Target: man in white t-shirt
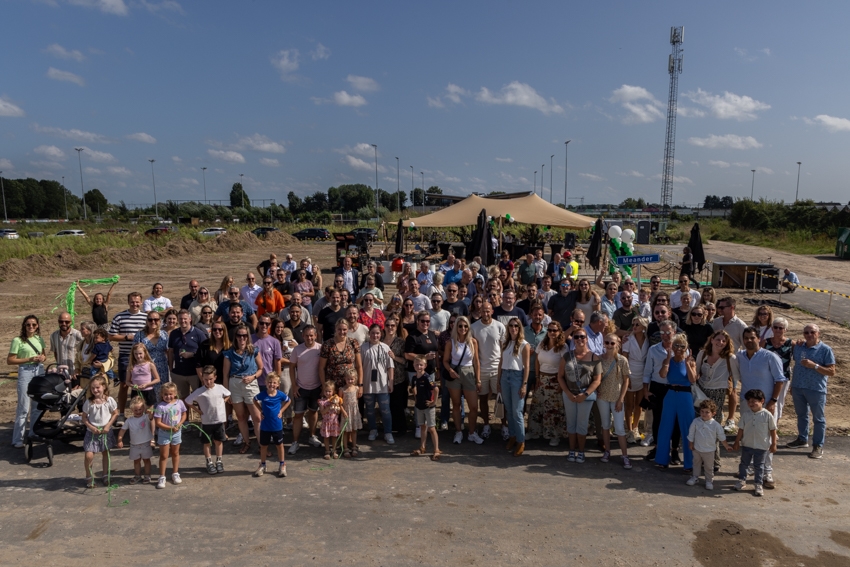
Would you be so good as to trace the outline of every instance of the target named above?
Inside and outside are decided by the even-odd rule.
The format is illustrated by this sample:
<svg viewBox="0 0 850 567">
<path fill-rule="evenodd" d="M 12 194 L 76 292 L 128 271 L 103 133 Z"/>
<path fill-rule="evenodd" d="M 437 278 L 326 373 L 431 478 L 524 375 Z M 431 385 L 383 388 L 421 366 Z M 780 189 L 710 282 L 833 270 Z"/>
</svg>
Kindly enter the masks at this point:
<svg viewBox="0 0 850 567">
<path fill-rule="evenodd" d="M 493 318 L 493 307 L 488 301 L 483 304 L 481 318 L 471 326 L 471 331 L 478 344 L 478 354 L 480 366 L 479 414 L 485 423 L 482 432 L 482 437 L 487 438 L 491 432 L 489 412 L 489 398 L 491 393 L 496 394 L 498 390 L 498 368 L 501 358 L 501 346 L 506 330 L 504 325 Z"/>
<path fill-rule="evenodd" d="M 679 278 L 679 288 L 670 295 L 670 307 L 680 318 L 683 322 L 683 316 L 686 316 L 692 307 L 698 305 L 701 300 L 701 294 L 696 290 L 691 289 L 689 285 L 690 279 L 688 275 L 682 274 Z"/>
<path fill-rule="evenodd" d="M 290 376 L 293 383 L 292 390 L 292 397 L 294 401 L 293 436 L 293 442 L 289 450 L 290 455 L 295 455 L 299 447 L 299 438 L 305 413 L 309 431 L 308 443 L 315 447 L 321 447 L 322 443 L 316 435 L 318 402 L 321 397 L 321 381 L 319 377 L 319 364 L 321 344 L 316 342 L 317 334 L 316 328 L 309 324 L 303 331 L 304 343 L 296 346 L 290 356 Z"/>
<path fill-rule="evenodd" d="M 430 330 L 431 330 L 438 334 L 446 330 L 451 313 L 448 311 L 442 309 L 443 298 L 439 292 L 434 292 L 431 296 L 431 301 L 432 307 L 429 311 L 431 318 Z"/>
<path fill-rule="evenodd" d="M 409 280 L 410 293 L 408 297 L 413 303 L 414 307 L 414 312 L 418 313 L 423 310 L 428 310 L 432 309 L 431 302 L 428 297 L 420 293 L 420 286 L 416 278 L 411 277 Z"/>
</svg>

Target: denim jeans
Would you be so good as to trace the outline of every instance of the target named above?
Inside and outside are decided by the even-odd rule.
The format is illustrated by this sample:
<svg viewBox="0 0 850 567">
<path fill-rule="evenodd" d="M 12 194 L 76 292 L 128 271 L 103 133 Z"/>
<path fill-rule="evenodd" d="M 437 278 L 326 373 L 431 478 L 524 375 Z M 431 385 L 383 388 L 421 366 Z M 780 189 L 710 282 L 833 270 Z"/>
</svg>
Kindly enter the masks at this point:
<svg viewBox="0 0 850 567">
<path fill-rule="evenodd" d="M 747 477 L 747 470 L 751 462 L 754 468 L 755 484 L 759 485 L 763 484 L 763 480 L 765 471 L 765 463 L 766 455 L 769 454 L 767 450 L 762 450 L 741 446 L 741 460 L 739 466 L 739 471 L 738 478 L 745 481 Z"/>
<path fill-rule="evenodd" d="M 587 435 L 589 422 L 590 414 L 595 402 L 586 400 L 580 403 L 572 402 L 567 398 L 566 394 L 562 392 L 563 402 L 565 407 L 566 421 L 566 426 L 568 434 Z"/>
<path fill-rule="evenodd" d="M 381 412 L 384 434 L 388 434 L 392 432 L 392 418 L 390 408 L 390 393 L 379 393 L 377 394 L 364 394 L 363 397 L 368 426 L 370 431 L 377 429 L 376 419 L 375 404 L 377 402 L 380 413 Z"/>
<path fill-rule="evenodd" d="M 797 415 L 797 419 L 798 435 L 801 440 L 809 440 L 809 412 L 811 411 L 814 426 L 812 438 L 812 444 L 818 446 L 823 446 L 825 439 L 826 423 L 825 414 L 826 394 L 809 389 L 797 388 L 792 385 L 792 397 Z"/>
<path fill-rule="evenodd" d="M 19 365 L 17 385 L 17 407 L 13 430 L 12 443 L 19 444 L 23 442 L 24 438 L 24 433 L 30 426 L 30 424 L 35 422 L 38 416 L 35 404 L 32 404 L 32 412 L 31 409 L 31 400 L 27 394 L 28 387 L 33 377 L 44 374 L 44 366 L 40 364 Z"/>
<path fill-rule="evenodd" d="M 524 405 L 524 398 L 519 395 L 520 390 L 522 386 L 522 376 L 523 372 L 519 370 L 507 370 L 502 370 L 500 386 L 510 437 L 515 437 L 517 443 L 524 443 L 525 439 L 525 429 L 523 409 Z"/>
<path fill-rule="evenodd" d="M 625 436 L 625 426 L 624 419 L 625 415 L 623 407 L 618 413 L 615 409 L 616 402 L 610 402 L 605 400 L 597 399 L 596 403 L 601 415 L 601 426 L 602 430 L 610 429 L 613 415 L 615 435 L 620 436 Z"/>
<path fill-rule="evenodd" d="M 774 454 L 768 451 L 767 450 L 763 460 L 764 464 L 764 472 L 766 476 L 772 477 L 773 471 L 773 466 L 772 466 Z M 750 413 L 751 416 L 752 413 L 749 407 L 742 398 L 739 408 L 740 414 Z M 795 402 L 795 408 L 797 407 Z"/>
</svg>

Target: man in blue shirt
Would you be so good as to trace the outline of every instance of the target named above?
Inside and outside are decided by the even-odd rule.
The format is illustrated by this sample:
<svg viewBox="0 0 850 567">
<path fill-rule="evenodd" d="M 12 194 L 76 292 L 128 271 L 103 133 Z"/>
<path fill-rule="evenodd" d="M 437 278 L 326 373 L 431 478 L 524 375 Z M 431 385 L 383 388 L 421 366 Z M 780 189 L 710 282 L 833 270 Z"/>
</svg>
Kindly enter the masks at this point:
<svg viewBox="0 0 850 567">
<path fill-rule="evenodd" d="M 814 427 L 812 438 L 813 449 L 809 457 L 816 459 L 822 458 L 826 427 L 825 410 L 828 377 L 835 375 L 835 357 L 831 348 L 819 340 L 819 325 L 809 324 L 803 329 L 805 341 L 797 341 L 793 353 L 795 361 L 792 380 L 791 391 L 797 416 L 798 438 L 787 445 L 793 448 L 808 448 L 809 412 L 811 410 Z"/>
<path fill-rule="evenodd" d="M 787 288 L 789 292 L 793 292 L 800 283 L 798 276 L 787 268 L 784 268 L 784 276 L 780 282 L 783 287 Z"/>
<path fill-rule="evenodd" d="M 461 262 L 459 260 L 455 260 L 455 264 L 453 268 L 445 273 L 443 285 L 447 285 L 451 283 L 459 283 L 462 278 L 462 273 L 463 271 Z"/>
<path fill-rule="evenodd" d="M 783 372 L 781 359 L 774 353 L 760 348 L 758 330 L 751 326 L 747 326 L 743 332 L 743 343 L 744 349 L 738 351 L 736 361 L 739 367 L 741 387 L 739 408 L 742 414 L 751 412 L 748 404 L 744 401 L 744 397 L 748 391 L 757 389 L 771 396 L 763 408 L 775 415 L 776 402 L 786 379 Z M 771 489 L 775 487 L 772 464 L 773 454 L 768 452 L 765 459 L 763 484 L 764 488 Z"/>
<path fill-rule="evenodd" d="M 240 295 L 240 291 L 238 287 L 234 286 L 229 289 L 228 296 L 231 301 L 223 301 L 218 307 L 214 315 L 214 321 L 227 321 L 229 318 L 229 312 L 232 305 L 239 304 L 242 308 L 242 321 L 254 328 L 256 327 L 257 320 L 253 308 L 248 302 L 243 299 L 239 299 Z"/>
</svg>

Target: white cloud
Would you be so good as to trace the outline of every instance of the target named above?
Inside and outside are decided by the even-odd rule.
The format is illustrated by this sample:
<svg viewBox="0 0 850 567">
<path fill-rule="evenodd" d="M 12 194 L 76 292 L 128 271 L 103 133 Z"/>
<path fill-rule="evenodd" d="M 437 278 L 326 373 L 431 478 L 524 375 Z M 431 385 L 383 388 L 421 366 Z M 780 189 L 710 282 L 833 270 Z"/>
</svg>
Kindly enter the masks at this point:
<svg viewBox="0 0 850 567">
<path fill-rule="evenodd" d="M 718 119 L 734 119 L 739 121 L 754 120 L 758 117 L 756 112 L 767 110 L 771 108 L 770 104 L 763 103 L 748 96 L 737 95 L 727 91 L 722 95 L 716 95 L 699 89 L 695 92 L 688 92 L 684 95 L 695 103 L 705 107 Z"/>
<path fill-rule="evenodd" d="M 461 96 L 470 96 L 470 92 L 455 84 L 449 83 L 446 88 L 446 92 L 445 97 L 456 104 L 461 102 Z"/>
<path fill-rule="evenodd" d="M 426 96 L 427 102 L 429 107 L 438 108 L 444 108 L 445 104 L 441 101 L 439 97 L 433 98 L 429 96 L 427 98 Z"/>
<path fill-rule="evenodd" d="M 665 117 L 662 111 L 663 105 L 648 90 L 642 87 L 623 84 L 620 88 L 613 91 L 609 101 L 612 103 L 618 103 L 630 113 L 622 119 L 625 124 L 637 124 L 650 123 Z"/>
<path fill-rule="evenodd" d="M 771 54 L 771 52 L 770 48 L 764 48 L 758 51 L 768 56 L 772 55 Z"/>
<path fill-rule="evenodd" d="M 774 174 L 774 172 L 772 169 L 764 167 L 756 167 L 756 172 L 759 173 L 770 175 Z"/>
<path fill-rule="evenodd" d="M 133 174 L 130 170 L 125 167 L 121 166 L 112 166 L 107 168 L 108 172 L 115 175 L 125 176 L 129 176 Z"/>
<path fill-rule="evenodd" d="M 334 152 L 342 154 L 354 154 L 369 158 L 374 158 L 375 150 L 370 143 L 361 142 L 352 147 L 348 146 L 342 148 L 334 149 Z"/>
<path fill-rule="evenodd" d="M 705 112 L 699 109 L 689 107 L 677 106 L 677 115 L 683 117 L 689 118 L 692 117 L 705 117 Z"/>
<path fill-rule="evenodd" d="M 93 150 L 87 147 L 83 146 L 84 151 L 83 156 L 88 160 L 100 163 L 112 163 L 118 160 L 110 153 Z"/>
<path fill-rule="evenodd" d="M 101 170 L 89 166 L 84 168 L 84 172 L 87 174 L 93 175 L 97 175 L 101 174 Z"/>
<path fill-rule="evenodd" d="M 48 169 L 59 170 L 64 169 L 65 165 L 55 162 L 40 160 L 36 160 L 29 163 L 34 166 Z"/>
<path fill-rule="evenodd" d="M 70 4 L 97 9 L 105 13 L 122 16 L 127 15 L 129 11 L 127 6 L 123 0 L 68 0 Z"/>
<path fill-rule="evenodd" d="M 86 58 L 80 50 L 68 50 L 58 44 L 55 43 L 48 46 L 44 51 L 45 53 L 63 59 L 71 59 L 80 62 Z"/>
<path fill-rule="evenodd" d="M 714 160 L 709 160 L 708 164 L 722 169 L 725 169 L 730 167 L 730 163 L 724 161 Z"/>
<path fill-rule="evenodd" d="M 687 177 L 673 175 L 673 182 L 676 183 L 691 185 L 694 185 L 693 181 Z M 660 181 L 662 178 L 662 174 L 655 174 L 651 179 Z"/>
<path fill-rule="evenodd" d="M 366 98 L 358 94 L 351 95 L 344 90 L 334 93 L 334 103 L 340 106 L 359 107 L 367 104 Z"/>
<path fill-rule="evenodd" d="M 732 165 L 738 167 L 750 167 L 750 164 L 747 162 L 733 162 Z"/>
<path fill-rule="evenodd" d="M 323 44 L 319 43 L 314 51 L 311 51 L 310 54 L 313 60 L 324 60 L 329 58 L 331 54 L 331 50 L 325 46 Z"/>
<path fill-rule="evenodd" d="M 64 160 L 66 156 L 65 152 L 56 146 L 50 145 L 43 145 L 36 147 L 33 151 L 38 154 L 43 156 L 48 159 L 56 161 L 57 160 Z"/>
<path fill-rule="evenodd" d="M 181 15 L 185 13 L 181 5 L 177 2 L 173 0 L 164 0 L 158 3 L 151 2 L 147 0 L 141 0 L 142 5 L 152 14 L 157 14 L 160 12 L 170 11 Z"/>
<path fill-rule="evenodd" d="M 154 144 L 158 141 L 154 137 L 146 133 L 139 132 L 127 136 L 128 139 L 150 144 Z"/>
<path fill-rule="evenodd" d="M 761 143 L 751 136 L 744 137 L 732 134 L 720 136 L 712 134 L 705 138 L 692 137 L 687 140 L 691 145 L 713 149 L 724 148 L 739 150 L 745 150 L 763 147 Z"/>
<path fill-rule="evenodd" d="M 271 58 L 271 63 L 280 73 L 282 80 L 289 81 L 297 80 L 293 73 L 298 70 L 300 55 L 297 49 L 280 50 L 276 55 Z"/>
<path fill-rule="evenodd" d="M 380 90 L 380 86 L 374 79 L 367 77 L 352 75 L 351 74 L 347 76 L 346 81 L 351 85 L 353 89 L 363 92 L 374 92 Z"/>
<path fill-rule="evenodd" d="M 220 159 L 227 162 L 232 163 L 244 164 L 246 161 L 242 154 L 234 151 L 227 151 L 208 149 L 207 151 L 209 155 L 215 158 Z"/>
<path fill-rule="evenodd" d="M 822 114 L 823 115 L 818 115 L 814 118 L 814 122 L 823 125 L 828 130 L 832 132 L 850 131 L 850 120 L 843 118 Z M 0 102 L 0 107 L 2 107 L 2 102 Z M 1 111 L 0 115 L 2 115 Z"/>
<path fill-rule="evenodd" d="M 282 154 L 286 152 L 286 147 L 282 144 L 274 141 L 269 138 L 258 133 L 253 135 L 239 138 L 236 144 L 236 149 L 243 150 L 247 149 L 257 151 Z"/>
<path fill-rule="evenodd" d="M 197 186 L 201 184 L 199 182 L 197 179 L 189 178 L 185 178 L 185 177 L 180 179 L 180 182 L 185 185 L 193 185 Z"/>
<path fill-rule="evenodd" d="M 503 158 L 497 157 L 496 156 L 495 161 L 505 163 L 512 163 L 514 159 L 510 158 Z"/>
<path fill-rule="evenodd" d="M 485 183 L 485 180 L 480 178 L 475 177 L 471 177 L 470 176 L 469 181 L 476 184 L 481 184 Z"/>
<path fill-rule="evenodd" d="M 4 98 L 0 98 L 0 116 L 11 117 L 21 117 L 26 116 L 24 112 L 21 108 Z"/>
<path fill-rule="evenodd" d="M 178 156 L 172 156 L 172 161 L 177 164 L 181 164 L 182 163 L 182 159 Z"/>
<path fill-rule="evenodd" d="M 14 167 L 11 161 L 5 158 L 0 158 L 0 167 L 3 171 L 14 170 Z"/>
<path fill-rule="evenodd" d="M 349 155 L 345 155 L 345 161 L 348 165 L 354 169 L 364 171 L 375 171 L 375 163 L 370 163 L 359 158 Z M 377 170 L 381 173 L 387 173 L 387 168 L 379 165 Z"/>
<path fill-rule="evenodd" d="M 623 173 L 619 173 L 619 175 L 628 177 L 643 178 L 645 177 L 645 175 L 635 170 L 631 170 Z"/>
<path fill-rule="evenodd" d="M 50 67 L 46 75 L 49 78 L 60 81 L 71 82 L 81 86 L 85 86 L 85 82 L 83 78 L 73 73 L 56 69 L 57 68 Z"/>
<path fill-rule="evenodd" d="M 265 157 L 259 159 L 259 163 L 266 166 L 273 167 L 277 167 L 280 165 L 278 159 L 266 158 Z"/>
<path fill-rule="evenodd" d="M 586 179 L 593 181 L 603 181 L 607 180 L 604 177 L 593 174 L 587 173 L 579 173 L 579 176 Z"/>
<path fill-rule="evenodd" d="M 447 176 L 443 178 L 443 181 L 453 183 L 460 183 L 462 180 L 459 178 L 451 176 Z"/>
<path fill-rule="evenodd" d="M 538 110 L 547 115 L 551 113 L 555 113 L 560 114 L 564 113 L 563 108 L 552 99 L 548 101 L 536 92 L 534 88 L 527 84 L 514 81 L 503 87 L 497 94 L 484 87 L 482 87 L 476 96 L 476 100 L 489 104 L 510 105 L 530 108 Z"/>
</svg>

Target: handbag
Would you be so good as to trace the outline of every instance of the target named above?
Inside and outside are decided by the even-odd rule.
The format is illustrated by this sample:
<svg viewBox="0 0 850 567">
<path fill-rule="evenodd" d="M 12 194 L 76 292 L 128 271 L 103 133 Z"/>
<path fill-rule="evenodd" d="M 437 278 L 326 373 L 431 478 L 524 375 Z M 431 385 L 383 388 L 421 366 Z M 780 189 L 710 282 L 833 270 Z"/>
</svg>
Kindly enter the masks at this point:
<svg viewBox="0 0 850 567">
<path fill-rule="evenodd" d="M 497 396 L 494 409 L 494 417 L 497 419 L 505 419 L 505 407 L 503 402 L 501 393 L 498 393 Z"/>
<path fill-rule="evenodd" d="M 464 348 L 457 364 L 455 365 L 451 365 L 452 370 L 459 374 L 459 369 L 463 359 L 466 353 L 468 348 L 468 344 L 464 342 Z M 451 377 L 449 373 L 446 373 L 445 379 L 449 381 L 453 381 L 456 379 Z"/>
<path fill-rule="evenodd" d="M 698 408 L 701 402 L 710 398 L 703 392 L 703 390 L 695 383 L 691 385 L 691 391 L 693 398 L 693 404 L 695 408 Z"/>
</svg>

